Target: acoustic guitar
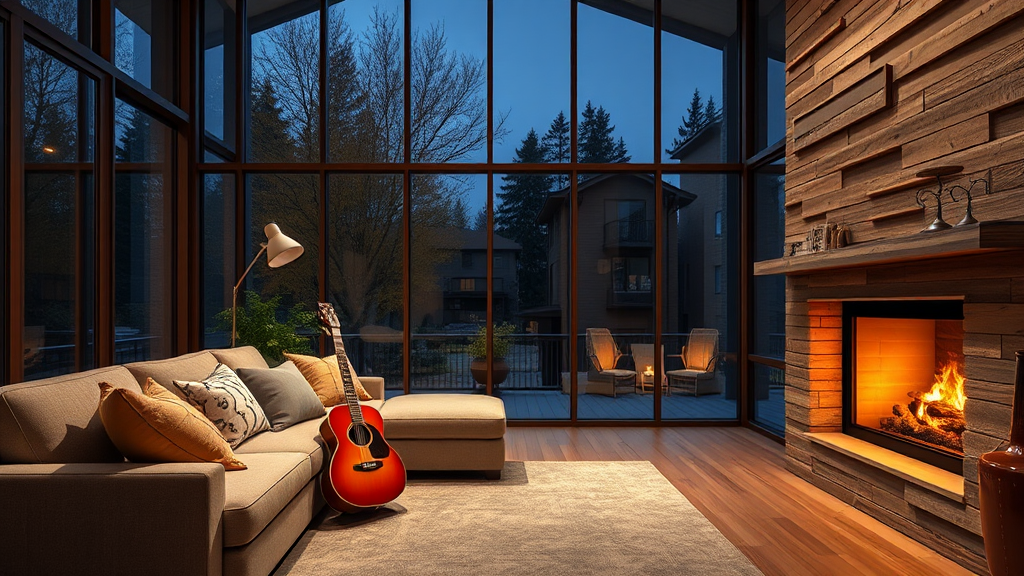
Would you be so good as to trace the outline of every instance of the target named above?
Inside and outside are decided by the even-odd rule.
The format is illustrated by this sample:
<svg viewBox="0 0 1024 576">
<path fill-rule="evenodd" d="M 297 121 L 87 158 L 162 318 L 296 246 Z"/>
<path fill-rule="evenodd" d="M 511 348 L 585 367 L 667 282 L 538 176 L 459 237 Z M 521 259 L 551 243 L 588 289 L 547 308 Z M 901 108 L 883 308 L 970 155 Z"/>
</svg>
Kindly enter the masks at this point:
<svg viewBox="0 0 1024 576">
<path fill-rule="evenodd" d="M 340 332 L 340 324 L 332 304 L 320 302 L 318 318 L 331 331 L 343 384 L 347 408 L 340 405 L 330 411 L 319 428 L 331 454 L 328 465 L 320 477 L 321 490 L 328 505 L 340 512 L 357 512 L 378 507 L 394 500 L 403 492 L 406 484 L 406 470 L 400 457 L 387 443 L 382 434 L 383 422 L 379 412 L 372 407 L 359 404 L 349 363 Z"/>
</svg>

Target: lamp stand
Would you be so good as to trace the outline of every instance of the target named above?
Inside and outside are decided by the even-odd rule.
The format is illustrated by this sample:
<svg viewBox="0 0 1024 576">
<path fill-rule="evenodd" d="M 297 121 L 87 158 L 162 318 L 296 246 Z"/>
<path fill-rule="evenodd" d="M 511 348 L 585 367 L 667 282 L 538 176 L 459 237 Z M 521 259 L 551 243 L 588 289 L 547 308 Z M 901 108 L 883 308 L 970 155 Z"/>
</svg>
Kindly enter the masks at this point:
<svg viewBox="0 0 1024 576">
<path fill-rule="evenodd" d="M 260 256 L 267 250 L 267 243 L 261 243 L 261 249 L 252 260 L 239 279 L 233 289 L 232 300 L 232 321 L 231 344 L 231 348 L 235 347 L 236 339 L 236 321 L 237 299 L 237 293 L 239 288 L 247 275 Z"/>
</svg>

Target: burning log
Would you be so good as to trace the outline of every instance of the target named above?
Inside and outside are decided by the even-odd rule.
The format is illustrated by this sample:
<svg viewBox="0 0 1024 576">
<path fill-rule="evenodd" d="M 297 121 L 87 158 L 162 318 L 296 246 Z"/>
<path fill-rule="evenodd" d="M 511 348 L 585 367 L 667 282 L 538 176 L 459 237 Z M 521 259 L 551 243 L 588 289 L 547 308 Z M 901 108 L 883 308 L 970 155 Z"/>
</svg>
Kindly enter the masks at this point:
<svg viewBox="0 0 1024 576">
<path fill-rule="evenodd" d="M 960 417 L 961 423 L 957 424 L 952 421 L 956 418 L 949 418 L 950 422 L 942 422 L 951 428 L 950 430 L 932 427 L 921 422 L 909 406 L 899 405 L 893 405 L 893 417 L 882 418 L 880 422 L 880 428 L 893 433 L 910 437 L 931 444 L 959 452 L 963 452 L 962 432 L 964 427 L 962 411 Z"/>
</svg>

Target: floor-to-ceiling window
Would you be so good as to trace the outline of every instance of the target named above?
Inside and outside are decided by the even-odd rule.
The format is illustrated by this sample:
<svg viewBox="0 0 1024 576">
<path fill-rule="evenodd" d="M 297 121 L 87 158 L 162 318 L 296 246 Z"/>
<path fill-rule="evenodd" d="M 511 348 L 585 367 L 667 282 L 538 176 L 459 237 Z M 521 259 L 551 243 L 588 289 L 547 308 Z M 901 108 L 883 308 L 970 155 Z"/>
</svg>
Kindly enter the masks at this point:
<svg viewBox="0 0 1024 576">
<path fill-rule="evenodd" d="M 476 392 L 502 395 L 510 419 L 594 421 L 629 420 L 737 420 L 744 417 L 741 400 L 753 394 L 756 370 L 745 370 L 755 329 L 740 322 L 753 257 L 741 248 L 755 165 L 783 134 L 777 85 L 758 92 L 753 85 L 780 79 L 781 2 L 704 4 L 699 11 L 688 1 L 583 1 L 363 0 L 283 2 L 203 0 L 203 22 L 204 144 L 198 169 L 204 243 L 216 248 L 214 261 L 204 262 L 202 317 L 207 344 L 224 343 L 231 286 L 257 250 L 264 224 L 273 220 L 307 248 L 301 259 L 278 270 L 259 262 L 241 287 L 240 302 L 275 303 L 274 321 L 293 325 L 316 348 L 327 344 L 292 316 L 324 299 L 336 305 L 349 353 L 361 373 L 384 376 L 389 393 Z M 744 53 L 769 54 L 764 64 L 744 82 Z M 687 347 L 691 334 L 715 332 L 710 357 L 698 355 L 702 339 Z M 765 121 L 765 130 L 742 131 L 745 113 Z M 472 374 L 481 365 L 492 368 L 490 377 Z M 593 352 L 608 347 L 612 363 Z"/>
<path fill-rule="evenodd" d="M 179 107 L 181 55 L 178 24 L 182 6 L 176 1 L 97 2 L 24 0 L 0 3 L 0 19 L 6 37 L 4 55 L 6 126 L 10 126 L 9 171 L 3 176 L 8 198 L 3 228 L 10 250 L 5 265 L 9 280 L 4 289 L 5 340 L 9 360 L 3 368 L 3 382 L 37 379 L 111 364 L 166 357 L 183 350 L 188 323 L 179 323 L 174 311 L 188 306 L 184 263 L 188 236 L 176 228 L 188 219 L 181 212 L 183 173 L 189 150 L 181 135 L 188 122 L 188 113 Z"/>
<path fill-rule="evenodd" d="M 785 26 L 785 3 L 781 0 L 758 0 L 756 16 L 754 84 L 754 138 L 749 152 L 754 156 L 748 160 L 748 176 L 746 180 L 751 215 L 749 227 L 752 261 L 761 261 L 784 256 L 785 234 Z M 749 421 L 765 430 L 782 436 L 785 428 L 784 389 L 785 372 L 785 277 L 781 275 L 752 277 L 749 284 L 750 296 L 745 303 L 748 307 L 750 322 L 747 384 Z"/>
</svg>

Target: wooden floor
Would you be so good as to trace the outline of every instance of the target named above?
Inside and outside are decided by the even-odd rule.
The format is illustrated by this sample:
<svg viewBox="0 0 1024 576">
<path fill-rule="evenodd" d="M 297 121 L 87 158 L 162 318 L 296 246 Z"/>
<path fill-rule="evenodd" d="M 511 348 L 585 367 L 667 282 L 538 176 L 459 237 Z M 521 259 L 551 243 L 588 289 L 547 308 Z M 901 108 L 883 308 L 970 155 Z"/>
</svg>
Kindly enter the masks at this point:
<svg viewBox="0 0 1024 576">
<path fill-rule="evenodd" d="M 820 490 L 785 470 L 783 446 L 744 428 L 541 428 L 511 427 L 506 434 L 507 460 L 650 460 L 709 520 L 768 576 L 869 576 L 892 575 L 923 576 L 956 576 L 973 574 L 956 564 Z"/>
</svg>

